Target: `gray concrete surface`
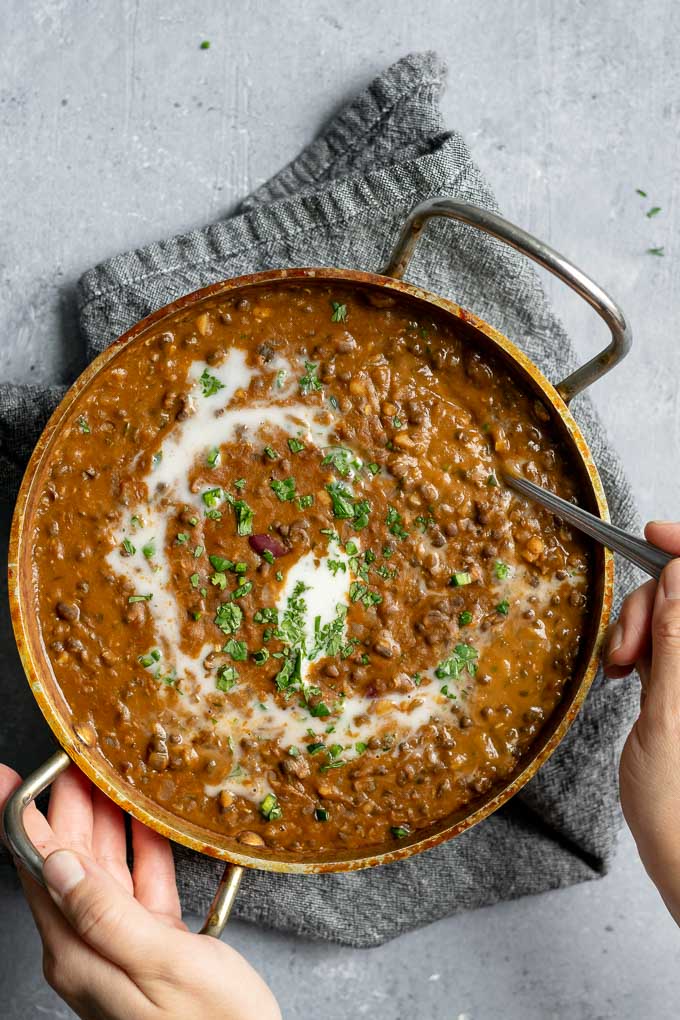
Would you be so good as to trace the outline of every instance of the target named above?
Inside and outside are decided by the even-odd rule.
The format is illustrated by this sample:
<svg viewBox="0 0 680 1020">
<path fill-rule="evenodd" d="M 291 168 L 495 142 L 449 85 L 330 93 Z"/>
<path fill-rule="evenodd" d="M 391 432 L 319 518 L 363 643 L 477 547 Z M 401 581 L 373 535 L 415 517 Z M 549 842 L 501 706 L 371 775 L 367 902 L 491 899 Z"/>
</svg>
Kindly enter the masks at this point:
<svg viewBox="0 0 680 1020">
<path fill-rule="evenodd" d="M 680 408 L 678 193 L 680 76 L 680 7 L 672 0 L 588 3 L 541 0 L 434 0 L 418 6 L 412 0 L 265 2 L 4 0 L 0 41 L 0 138 L 3 166 L 0 214 L 0 377 L 15 379 L 71 378 L 79 366 L 72 298 L 73 283 L 87 266 L 117 251 L 213 220 L 298 151 L 334 109 L 387 64 L 410 49 L 436 47 L 448 60 L 452 75 L 444 106 L 449 124 L 462 130 L 509 216 L 570 255 L 623 302 L 638 341 L 629 360 L 595 389 L 596 400 L 628 468 L 645 517 L 678 517 Z M 624 835 L 614 869 L 604 881 L 443 921 L 364 953 L 312 944 L 233 924 L 228 937 L 270 979 L 288 1018 L 322 1014 L 326 1020 L 377 1014 L 389 1020 L 438 1017 L 442 1020 L 506 1020 L 672 1018 L 679 1013 L 678 935 L 636 859 L 631 839 Z M 4 886 L 0 905 L 0 1013 L 9 1020 L 72 1016 L 42 982 L 37 938 L 18 892 Z M 604 339 L 603 328 L 577 299 L 548 283 L 556 304 L 584 355 Z M 25 768 L 37 763 L 48 743 L 37 713 L 34 743 L 18 748 L 12 734 L 12 701 L 2 709 L 0 756 Z M 25 696 L 5 619 L 0 630 L 2 665 L 17 676 L 16 700 Z M 651 220 L 644 213 L 653 205 L 663 210 Z M 664 258 L 644 252 L 664 245 Z"/>
</svg>

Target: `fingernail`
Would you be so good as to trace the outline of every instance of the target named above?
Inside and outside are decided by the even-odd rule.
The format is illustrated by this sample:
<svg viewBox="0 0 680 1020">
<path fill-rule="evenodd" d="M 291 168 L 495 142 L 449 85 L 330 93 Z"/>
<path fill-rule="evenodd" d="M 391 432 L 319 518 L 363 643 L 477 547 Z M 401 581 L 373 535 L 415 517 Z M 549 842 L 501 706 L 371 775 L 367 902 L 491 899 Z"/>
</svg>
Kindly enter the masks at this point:
<svg viewBox="0 0 680 1020">
<path fill-rule="evenodd" d="M 612 628 L 608 638 L 606 652 L 606 658 L 608 662 L 611 658 L 612 654 L 615 653 L 622 643 L 624 634 L 623 628 L 618 621 Z"/>
<path fill-rule="evenodd" d="M 75 854 L 67 850 L 59 850 L 52 853 L 46 860 L 43 866 L 43 876 L 50 892 L 58 900 L 66 896 L 85 877 L 85 873 L 80 862 Z"/>
<path fill-rule="evenodd" d="M 676 600 L 680 599 L 680 558 L 676 558 L 669 563 L 665 568 L 662 575 L 662 581 L 665 598 L 671 600 Z"/>
<path fill-rule="evenodd" d="M 654 525 L 667 526 L 676 524 L 676 526 L 678 522 L 667 520 L 653 520 L 647 523 Z"/>
</svg>

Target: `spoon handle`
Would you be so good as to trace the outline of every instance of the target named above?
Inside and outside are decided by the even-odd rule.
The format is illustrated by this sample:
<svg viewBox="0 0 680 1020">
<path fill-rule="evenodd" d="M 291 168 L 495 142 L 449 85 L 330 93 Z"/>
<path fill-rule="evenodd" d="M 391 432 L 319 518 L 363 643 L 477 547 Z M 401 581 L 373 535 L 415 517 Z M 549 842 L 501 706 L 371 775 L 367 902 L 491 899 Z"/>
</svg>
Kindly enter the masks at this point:
<svg viewBox="0 0 680 1020">
<path fill-rule="evenodd" d="M 505 483 L 515 491 L 539 503 L 603 545 L 618 553 L 638 566 L 653 578 L 658 580 L 662 569 L 675 557 L 641 538 L 637 537 L 614 525 L 604 521 L 578 506 L 573 504 L 521 477 L 510 473 L 502 475 Z"/>
</svg>

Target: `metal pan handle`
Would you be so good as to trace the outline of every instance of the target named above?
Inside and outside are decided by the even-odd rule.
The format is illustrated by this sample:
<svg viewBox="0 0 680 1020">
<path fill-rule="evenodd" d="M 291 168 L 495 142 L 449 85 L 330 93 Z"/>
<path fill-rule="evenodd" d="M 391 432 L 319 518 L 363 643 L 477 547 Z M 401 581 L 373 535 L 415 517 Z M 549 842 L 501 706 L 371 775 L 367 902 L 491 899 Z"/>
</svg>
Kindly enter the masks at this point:
<svg viewBox="0 0 680 1020">
<path fill-rule="evenodd" d="M 22 783 L 7 801 L 2 818 L 2 823 L 5 839 L 14 858 L 39 884 L 44 885 L 42 870 L 44 859 L 28 835 L 24 823 L 24 812 L 41 792 L 57 778 L 71 763 L 71 759 L 63 750 L 59 750 L 45 762 Z M 237 865 L 227 864 L 205 922 L 200 930 L 201 934 L 219 938 L 227 922 L 242 878 L 243 868 Z"/>
<path fill-rule="evenodd" d="M 611 342 L 601 352 L 556 385 L 559 394 L 567 404 L 577 394 L 604 375 L 627 355 L 632 343 L 631 330 L 621 309 L 603 289 L 561 254 L 528 233 L 492 212 L 465 202 L 447 198 L 436 198 L 423 201 L 411 211 L 402 229 L 388 265 L 383 271 L 385 275 L 401 279 L 404 275 L 426 223 L 433 217 L 439 216 L 456 220 L 482 231 L 507 244 L 528 257 L 559 278 L 591 305 L 607 325 L 611 333 Z"/>
</svg>

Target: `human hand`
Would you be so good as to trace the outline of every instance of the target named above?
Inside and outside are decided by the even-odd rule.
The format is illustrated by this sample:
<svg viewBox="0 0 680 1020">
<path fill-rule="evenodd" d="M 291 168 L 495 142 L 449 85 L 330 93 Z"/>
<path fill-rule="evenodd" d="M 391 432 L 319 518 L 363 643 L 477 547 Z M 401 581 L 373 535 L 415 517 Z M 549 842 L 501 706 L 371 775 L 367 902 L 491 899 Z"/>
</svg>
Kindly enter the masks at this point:
<svg viewBox="0 0 680 1020">
<path fill-rule="evenodd" d="M 641 681 L 640 714 L 626 741 L 620 763 L 620 792 L 624 815 L 634 837 L 645 868 L 660 892 L 676 923 L 680 924 L 680 725 L 680 559 L 674 559 L 665 569 L 659 582 L 648 581 L 625 599 L 617 624 L 610 628 L 604 653 L 605 673 L 612 678 L 624 677 L 636 667 Z M 646 538 L 662 548 L 680 557 L 680 523 L 652 522 L 645 529 Z"/>
<path fill-rule="evenodd" d="M 46 819 L 33 804 L 24 814 L 28 834 L 46 859 L 44 868 L 45 890 L 20 868 L 21 882 L 43 943 L 43 966 L 46 980 L 83 1020 L 185 1020 L 190 1017 L 212 1020 L 280 1020 L 281 1013 L 267 985 L 239 954 L 218 939 L 190 933 L 182 921 L 170 843 L 133 819 L 132 826 L 134 865 L 131 873 L 126 862 L 126 843 L 123 813 L 72 765 L 53 785 Z M 0 764 L 0 810 L 21 779 L 12 769 Z"/>
</svg>

